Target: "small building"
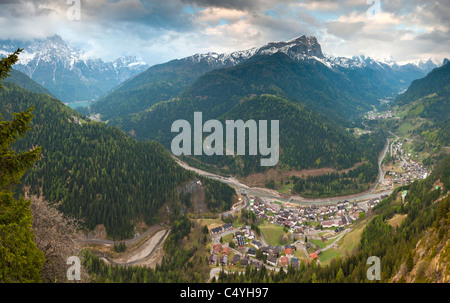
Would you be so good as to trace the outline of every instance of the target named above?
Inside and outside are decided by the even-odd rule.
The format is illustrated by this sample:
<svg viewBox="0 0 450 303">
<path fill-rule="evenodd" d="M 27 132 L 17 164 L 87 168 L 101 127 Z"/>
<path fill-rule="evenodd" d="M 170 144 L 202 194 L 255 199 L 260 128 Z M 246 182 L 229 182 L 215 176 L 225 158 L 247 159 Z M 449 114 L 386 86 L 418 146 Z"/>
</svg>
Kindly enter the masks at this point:
<svg viewBox="0 0 450 303">
<path fill-rule="evenodd" d="M 222 227 L 224 231 L 230 230 L 234 229 L 232 227 L 232 223 L 227 223 L 222 226 Z"/>
<path fill-rule="evenodd" d="M 247 252 L 247 254 L 254 256 L 256 255 L 256 249 L 252 247 L 250 247 Z"/>
<path fill-rule="evenodd" d="M 274 246 L 273 252 L 274 254 L 279 255 L 281 252 L 282 251 L 282 247 L 280 246 L 276 246 L 275 248 Z"/>
<path fill-rule="evenodd" d="M 253 239 L 251 243 L 255 248 L 260 249 L 262 247 L 262 243 L 259 241 L 255 239 L 254 240 Z"/>
<path fill-rule="evenodd" d="M 260 269 L 262 266 L 262 262 L 254 259 L 252 259 L 251 262 L 252 266 L 253 265 L 258 269 Z"/>
<path fill-rule="evenodd" d="M 245 238 L 242 236 L 237 236 L 236 239 L 237 239 L 237 243 L 239 247 L 244 247 L 246 245 Z"/>
<path fill-rule="evenodd" d="M 212 265 L 216 265 L 217 263 L 217 255 L 213 254 L 209 257 L 209 264 Z"/>
<path fill-rule="evenodd" d="M 213 247 L 213 252 L 216 253 L 220 253 L 222 250 L 222 246 L 219 242 L 218 244 L 214 244 Z"/>
<path fill-rule="evenodd" d="M 289 257 L 293 255 L 293 252 L 291 248 L 286 248 L 285 251 L 285 256 Z"/>
<path fill-rule="evenodd" d="M 215 235 L 221 233 L 223 230 L 222 226 L 217 227 L 213 228 L 210 231 L 211 235 Z"/>
<path fill-rule="evenodd" d="M 310 256 L 312 259 L 317 260 L 318 259 L 318 255 L 315 253 L 311 253 Z"/>
<path fill-rule="evenodd" d="M 273 256 L 269 256 L 267 259 L 267 263 L 270 265 L 275 266 L 277 265 L 277 258 Z"/>
<path fill-rule="evenodd" d="M 293 257 L 291 260 L 291 264 L 294 268 L 298 268 L 299 266 L 299 261 L 297 257 Z"/>
<path fill-rule="evenodd" d="M 241 266 L 247 266 L 249 263 L 250 262 L 248 258 L 245 258 L 241 260 L 240 263 Z"/>
<path fill-rule="evenodd" d="M 265 255 L 269 255 L 270 253 L 270 251 L 268 247 L 265 246 L 260 249 L 263 254 Z"/>
<path fill-rule="evenodd" d="M 286 256 L 282 256 L 279 261 L 280 266 L 284 266 L 285 267 L 289 265 L 289 258 Z"/>
<path fill-rule="evenodd" d="M 224 255 L 228 256 L 230 252 L 230 248 L 228 247 L 224 247 L 222 251 L 222 255 Z"/>
<path fill-rule="evenodd" d="M 240 255 L 236 254 L 235 254 L 231 262 L 232 265 L 236 265 L 236 263 L 240 261 Z"/>
<path fill-rule="evenodd" d="M 222 266 L 226 266 L 228 263 L 228 257 L 226 255 L 222 255 L 224 256 L 221 256 L 219 260 L 219 264 Z"/>
</svg>

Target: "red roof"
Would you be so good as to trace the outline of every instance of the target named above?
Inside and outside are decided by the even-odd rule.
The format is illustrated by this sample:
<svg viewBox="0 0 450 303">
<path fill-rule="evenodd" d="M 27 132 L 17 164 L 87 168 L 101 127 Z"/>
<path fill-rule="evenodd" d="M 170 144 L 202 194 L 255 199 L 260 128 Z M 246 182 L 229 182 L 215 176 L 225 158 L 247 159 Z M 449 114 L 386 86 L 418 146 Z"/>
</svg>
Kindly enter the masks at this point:
<svg viewBox="0 0 450 303">
<path fill-rule="evenodd" d="M 310 256 L 311 258 L 316 259 L 318 258 L 318 255 L 315 253 L 311 253 Z"/>
<path fill-rule="evenodd" d="M 286 248 L 285 251 L 286 256 L 287 255 L 292 254 L 292 249 L 290 248 Z"/>
<path fill-rule="evenodd" d="M 222 245 L 220 244 L 214 244 L 213 246 L 213 250 L 218 252 L 222 249 Z"/>
</svg>

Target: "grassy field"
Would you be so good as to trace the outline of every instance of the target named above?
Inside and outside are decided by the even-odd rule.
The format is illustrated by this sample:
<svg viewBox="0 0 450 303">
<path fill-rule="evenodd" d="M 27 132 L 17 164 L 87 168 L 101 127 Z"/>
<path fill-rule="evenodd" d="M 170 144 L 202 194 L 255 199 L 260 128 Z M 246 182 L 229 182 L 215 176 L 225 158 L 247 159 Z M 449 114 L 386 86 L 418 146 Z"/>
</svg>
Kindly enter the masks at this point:
<svg viewBox="0 0 450 303">
<path fill-rule="evenodd" d="M 338 250 L 340 250 L 344 252 L 346 251 L 350 254 L 353 250 L 359 243 L 364 226 L 359 228 L 355 229 L 351 232 L 340 239 L 337 243 L 339 245 Z"/>
<path fill-rule="evenodd" d="M 393 218 L 391 218 L 388 222 L 388 224 L 395 228 L 396 227 L 400 225 L 403 220 L 407 217 L 407 214 L 395 214 Z"/>
<path fill-rule="evenodd" d="M 225 224 L 220 218 L 215 218 L 217 219 L 191 219 L 202 226 L 207 225 L 208 229 L 211 230 L 211 229 L 222 225 Z"/>
<path fill-rule="evenodd" d="M 308 241 L 316 245 L 321 249 L 325 248 L 327 245 L 332 243 L 333 242 L 328 240 L 324 242 L 321 240 L 313 239 L 309 239 Z"/>
<path fill-rule="evenodd" d="M 292 189 L 294 185 L 291 183 L 287 184 L 280 185 L 280 189 L 279 187 L 278 192 L 288 194 L 290 194 Z"/>
<path fill-rule="evenodd" d="M 329 248 L 328 250 L 324 251 L 319 255 L 319 259 L 322 265 L 327 265 L 333 258 L 347 255 L 348 254 L 350 255 L 355 248 L 356 248 L 359 243 L 361 236 L 363 230 L 365 225 L 360 223 L 356 225 L 352 231 L 344 236 L 339 240 L 337 242 L 338 248 Z M 334 240 L 329 240 L 323 244 L 325 244 L 325 246 L 330 244 L 334 242 Z"/>
<path fill-rule="evenodd" d="M 202 219 L 191 219 L 202 226 L 207 225 L 208 229 L 210 230 L 213 228 L 224 225 L 226 223 L 219 218 L 213 219 L 200 218 Z M 232 225 L 234 229 L 238 229 L 245 225 L 243 224 L 245 223 L 241 222 L 240 218 L 237 218 L 236 220 L 232 222 Z"/>
<path fill-rule="evenodd" d="M 228 243 L 233 240 L 233 234 L 229 234 L 227 235 L 223 237 L 222 236 L 223 243 Z"/>
<path fill-rule="evenodd" d="M 322 266 L 324 265 L 328 265 L 331 261 L 333 259 L 342 255 L 342 251 L 335 249 L 331 248 L 327 250 L 322 252 L 319 256 L 319 260 Z"/>
<path fill-rule="evenodd" d="M 285 234 L 284 230 L 283 232 L 283 227 L 267 222 L 259 226 L 260 229 L 266 242 L 270 245 L 274 246 L 281 245 L 280 240 L 280 236 Z"/>
</svg>

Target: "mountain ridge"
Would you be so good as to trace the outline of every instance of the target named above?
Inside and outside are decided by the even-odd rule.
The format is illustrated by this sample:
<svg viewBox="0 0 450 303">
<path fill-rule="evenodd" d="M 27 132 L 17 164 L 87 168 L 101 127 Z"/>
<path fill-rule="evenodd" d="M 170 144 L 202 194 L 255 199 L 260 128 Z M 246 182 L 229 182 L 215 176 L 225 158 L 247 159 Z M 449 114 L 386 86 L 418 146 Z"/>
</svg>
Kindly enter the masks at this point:
<svg viewBox="0 0 450 303">
<path fill-rule="evenodd" d="M 91 109 L 92 113 L 100 114 L 103 121 L 116 117 L 139 112 L 148 109 L 153 105 L 161 101 L 165 101 L 175 97 L 192 84 L 201 76 L 210 71 L 223 68 L 228 68 L 242 64 L 255 56 L 270 55 L 277 53 L 283 53 L 295 61 L 316 62 L 322 64 L 332 71 L 340 74 L 355 82 L 363 82 L 368 84 L 366 89 L 373 100 L 394 95 L 407 88 L 410 82 L 427 74 L 417 66 L 412 64 L 400 65 L 380 62 L 368 57 L 363 56 L 348 58 L 324 55 L 316 37 L 303 35 L 285 42 L 271 42 L 259 47 L 254 47 L 250 49 L 220 54 L 213 52 L 194 55 L 151 66 L 145 71 L 122 83 L 98 101 L 92 104 Z"/>
<path fill-rule="evenodd" d="M 111 62 L 106 62 L 101 59 L 87 57 L 86 53 L 69 45 L 58 34 L 44 39 L 36 39 L 28 41 L 12 40 L 6 40 L 0 41 L 0 56 L 6 56 L 19 48 L 24 48 L 19 57 L 19 61 L 13 68 L 22 72 L 44 87 L 57 97 L 65 102 L 80 101 L 91 101 L 96 99 L 129 78 L 146 69 L 148 65 L 141 59 L 136 57 L 120 57 Z"/>
</svg>

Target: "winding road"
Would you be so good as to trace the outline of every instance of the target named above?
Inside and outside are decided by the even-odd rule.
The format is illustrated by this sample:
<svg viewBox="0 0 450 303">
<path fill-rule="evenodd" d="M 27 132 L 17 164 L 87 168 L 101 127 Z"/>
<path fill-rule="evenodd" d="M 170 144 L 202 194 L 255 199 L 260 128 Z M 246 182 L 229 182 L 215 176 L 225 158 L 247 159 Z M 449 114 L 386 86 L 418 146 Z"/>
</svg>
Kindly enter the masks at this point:
<svg viewBox="0 0 450 303">
<path fill-rule="evenodd" d="M 296 195 L 291 195 L 279 193 L 278 191 L 270 189 L 257 187 L 250 187 L 242 183 L 234 177 L 225 177 L 208 172 L 189 166 L 188 164 L 173 156 L 174 160 L 182 167 L 203 176 L 220 181 L 238 189 L 239 190 L 244 193 L 256 195 L 267 199 L 280 201 L 283 202 L 291 202 L 299 204 L 327 204 L 336 203 L 343 200 L 347 200 L 351 202 L 357 202 L 378 197 L 381 195 L 392 193 L 392 190 L 379 191 L 375 192 L 376 189 L 383 179 L 384 175 L 381 163 L 386 155 L 389 148 L 389 140 L 386 138 L 386 143 L 382 151 L 379 156 L 378 163 L 379 171 L 376 184 L 370 189 L 360 193 L 350 195 L 325 198 L 306 198 Z"/>
</svg>

